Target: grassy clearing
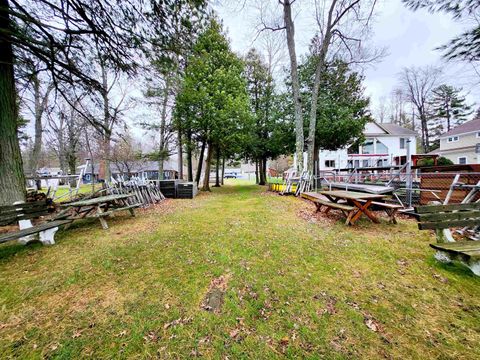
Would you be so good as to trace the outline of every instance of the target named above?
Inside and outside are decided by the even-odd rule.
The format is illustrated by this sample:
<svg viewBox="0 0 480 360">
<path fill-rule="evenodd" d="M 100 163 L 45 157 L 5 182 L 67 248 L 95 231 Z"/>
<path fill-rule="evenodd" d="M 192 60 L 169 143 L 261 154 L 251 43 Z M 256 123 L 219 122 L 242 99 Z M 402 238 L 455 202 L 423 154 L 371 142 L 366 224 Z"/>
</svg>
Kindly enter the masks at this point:
<svg viewBox="0 0 480 360">
<path fill-rule="evenodd" d="M 186 358 L 202 355 L 206 358 L 369 358 L 437 358 L 474 359 L 480 356 L 480 280 L 461 267 L 438 265 L 427 244 L 434 239 L 430 233 L 417 231 L 415 222 L 403 220 L 395 227 L 384 222 L 378 226 L 362 220 L 356 228 L 345 227 L 340 221 L 312 217 L 313 206 L 298 199 L 266 193 L 263 189 L 240 181 L 231 181 L 229 185 L 191 200 L 170 200 L 133 218 L 118 216 L 109 221 L 110 229 L 102 231 L 98 222 L 86 221 L 58 234 L 57 245 L 50 247 L 36 245 L 25 247 L 11 243 L 0 246 L 0 357 L 37 358 Z M 212 281 L 223 275 L 227 288 L 221 313 L 215 314 L 200 308 Z"/>
<path fill-rule="evenodd" d="M 75 189 L 76 188 L 70 189 L 68 185 L 60 185 L 55 193 L 55 199 L 57 199 L 56 202 L 62 202 L 69 201 L 71 200 L 69 194 L 71 189 L 74 195 L 75 195 L 74 191 Z M 89 184 L 82 184 L 79 189 L 78 194 L 86 194 L 84 195 L 90 194 L 94 191 L 100 190 L 102 188 L 102 184 L 98 183 L 93 185 Z M 40 191 L 46 193 L 49 189 L 45 187 Z"/>
</svg>

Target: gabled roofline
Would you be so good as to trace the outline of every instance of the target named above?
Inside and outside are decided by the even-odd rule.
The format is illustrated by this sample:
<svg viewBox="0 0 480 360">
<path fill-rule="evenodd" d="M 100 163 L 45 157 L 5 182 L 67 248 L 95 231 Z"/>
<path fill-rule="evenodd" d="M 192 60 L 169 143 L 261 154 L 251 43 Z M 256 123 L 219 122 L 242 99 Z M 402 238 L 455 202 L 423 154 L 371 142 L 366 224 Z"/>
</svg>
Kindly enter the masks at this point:
<svg viewBox="0 0 480 360">
<path fill-rule="evenodd" d="M 448 132 L 443 135 L 440 135 L 439 137 L 440 139 L 452 137 L 457 136 L 465 135 L 475 133 L 479 133 L 480 131 L 480 130 L 473 130 L 475 131 L 463 132 L 465 133 L 454 134 L 448 135 Z"/>
</svg>

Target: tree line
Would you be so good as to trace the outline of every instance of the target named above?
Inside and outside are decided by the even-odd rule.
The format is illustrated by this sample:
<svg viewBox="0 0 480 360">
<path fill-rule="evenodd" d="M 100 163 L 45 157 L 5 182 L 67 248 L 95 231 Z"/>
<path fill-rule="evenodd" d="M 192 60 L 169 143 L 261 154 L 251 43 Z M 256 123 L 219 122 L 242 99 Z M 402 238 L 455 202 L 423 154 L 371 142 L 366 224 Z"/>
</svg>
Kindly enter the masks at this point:
<svg viewBox="0 0 480 360">
<path fill-rule="evenodd" d="M 368 110 L 370 101 L 363 93 L 361 66 L 380 60 L 385 54 L 385 50 L 369 47 L 368 42 L 376 1 L 314 1 L 316 34 L 311 40 L 308 54 L 297 57 L 295 46 L 294 0 L 263 2 L 259 8 L 259 35 L 270 33 L 282 34 L 286 42 L 289 61 L 280 80 L 274 77 L 275 49 L 270 48 L 266 56 L 256 48 L 243 55 L 232 52 L 224 27 L 203 0 L 128 0 L 120 2 L 84 0 L 26 1 L 0 0 L 0 171 L 1 205 L 25 199 L 25 168 L 32 174 L 37 170 L 43 141 L 55 151 L 62 169 L 74 173 L 81 152 L 100 163 L 101 177 L 110 179 L 110 161 L 124 162 L 141 157 L 157 161 L 161 178 L 164 161 L 174 154 L 178 157 L 180 176 L 199 183 L 203 173 L 203 190 L 210 190 L 210 172 L 214 168 L 216 186 L 220 186 L 222 170 L 229 161 L 247 160 L 256 164 L 258 183 L 264 184 L 267 176 L 267 161 L 283 154 L 297 153 L 298 170 L 303 170 L 303 151 L 308 153 L 307 169 L 312 172 L 319 149 L 335 149 L 362 141 L 362 129 L 372 118 Z M 469 110 L 458 90 L 432 80 L 431 71 L 404 69 L 401 79 L 403 93 L 398 92 L 392 119 L 405 124 L 409 121 L 402 100 L 413 104 L 420 126 L 424 151 L 432 147 L 431 111 L 436 112 L 436 119 L 444 119 L 447 129 L 466 118 Z M 139 101 L 153 110 L 155 120 L 138 120 L 142 127 L 155 135 L 155 148 L 144 155 L 132 148 L 132 140 L 125 123 L 125 118 Z M 442 11 L 451 12 L 456 19 L 470 15 L 471 3 L 460 1 L 455 8 L 439 0 L 435 2 L 405 1 L 413 9 L 427 7 L 431 12 Z M 444 48 L 447 57 L 476 62 L 475 50 L 458 36 Z M 30 140 L 28 160 L 24 165 L 19 143 L 25 136 L 25 118 L 19 109 L 30 111 L 34 126 L 34 137 Z M 132 95 L 132 84 L 142 84 L 141 98 Z M 267 5 L 279 10 L 276 16 L 268 16 Z M 466 34 L 473 38 L 477 35 L 474 29 Z M 183 175 L 183 162 L 188 172 Z"/>
</svg>

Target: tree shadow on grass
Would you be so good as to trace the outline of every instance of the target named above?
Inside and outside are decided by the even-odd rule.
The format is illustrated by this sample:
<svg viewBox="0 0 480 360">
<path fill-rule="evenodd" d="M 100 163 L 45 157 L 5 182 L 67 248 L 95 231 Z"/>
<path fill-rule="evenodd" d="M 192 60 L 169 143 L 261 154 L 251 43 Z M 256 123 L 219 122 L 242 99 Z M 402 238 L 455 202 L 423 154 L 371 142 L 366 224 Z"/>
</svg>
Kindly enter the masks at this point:
<svg viewBox="0 0 480 360">
<path fill-rule="evenodd" d="M 44 245 L 38 240 L 33 240 L 27 243 L 26 245 L 18 243 L 18 240 L 13 240 L 0 245 L 0 261 L 7 261 L 12 257 L 21 255 L 30 252 L 37 251 L 44 247 L 58 246 L 57 244 L 64 241 L 68 241 L 68 233 L 89 230 L 96 226 L 101 227 L 97 219 L 82 219 L 72 223 L 69 229 L 60 229 L 55 235 L 55 245 Z M 113 225 L 115 217 L 109 220 Z"/>
<path fill-rule="evenodd" d="M 43 246 L 39 240 L 32 241 L 25 245 L 21 244 L 14 240 L 1 245 L 0 248 L 0 261 L 5 261 L 12 257 L 32 251 L 36 250 Z"/>
<path fill-rule="evenodd" d="M 469 268 L 462 263 L 457 261 L 446 263 L 441 262 L 435 259 L 433 255 L 428 258 L 428 262 L 434 269 L 439 270 L 445 271 L 453 275 L 457 275 L 458 276 L 471 278 L 472 280 L 480 282 L 480 277 L 475 275 Z"/>
</svg>

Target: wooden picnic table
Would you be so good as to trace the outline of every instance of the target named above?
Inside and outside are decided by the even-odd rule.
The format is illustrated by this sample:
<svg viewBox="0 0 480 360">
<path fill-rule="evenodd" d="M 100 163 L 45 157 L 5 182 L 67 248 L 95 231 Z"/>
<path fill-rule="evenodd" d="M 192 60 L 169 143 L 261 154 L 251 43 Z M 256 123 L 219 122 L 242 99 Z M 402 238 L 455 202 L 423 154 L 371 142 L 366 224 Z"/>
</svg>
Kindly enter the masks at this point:
<svg viewBox="0 0 480 360">
<path fill-rule="evenodd" d="M 347 217 L 346 224 L 354 225 L 356 221 L 360 218 L 362 214 L 366 215 L 370 220 L 376 223 L 380 223 L 378 219 L 369 208 L 374 200 L 380 200 L 386 197 L 384 195 L 378 194 L 374 194 L 351 191 L 341 190 L 334 190 L 330 191 L 321 191 L 320 193 L 329 199 L 332 203 L 337 203 L 342 200 L 344 200 L 350 205 L 355 208 L 349 212 Z M 329 209 L 325 212 L 328 213 Z"/>
<path fill-rule="evenodd" d="M 317 208 L 317 212 L 321 211 L 322 207 L 326 207 L 326 214 L 332 209 L 340 210 L 346 218 L 346 225 L 353 225 L 363 213 L 374 222 L 378 223 L 379 221 L 371 210 L 378 210 L 386 212 L 389 218 L 390 223 L 397 224 L 396 215 L 399 209 L 403 208 L 402 205 L 389 203 L 383 201 L 388 195 L 376 194 L 372 194 L 359 192 L 339 190 L 333 191 L 320 191 L 319 193 L 311 192 L 302 193 L 301 196 L 313 202 Z"/>
<path fill-rule="evenodd" d="M 127 201 L 127 199 L 136 195 L 132 194 L 119 194 L 117 195 L 110 195 L 72 202 L 60 206 L 66 209 L 56 218 L 62 217 L 70 220 L 74 220 L 86 218 L 98 218 L 103 228 L 108 230 L 108 225 L 105 219 L 106 216 L 110 216 L 119 211 L 128 210 L 132 216 L 135 216 L 134 208 L 141 206 L 137 204 L 130 205 Z"/>
</svg>

